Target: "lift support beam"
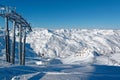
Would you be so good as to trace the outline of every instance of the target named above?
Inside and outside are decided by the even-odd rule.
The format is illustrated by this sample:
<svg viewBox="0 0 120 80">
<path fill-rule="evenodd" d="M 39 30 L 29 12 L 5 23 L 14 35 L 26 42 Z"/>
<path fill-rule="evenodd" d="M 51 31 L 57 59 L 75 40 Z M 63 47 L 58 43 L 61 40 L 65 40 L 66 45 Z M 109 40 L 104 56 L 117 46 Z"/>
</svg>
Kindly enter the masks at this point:
<svg viewBox="0 0 120 80">
<path fill-rule="evenodd" d="M 30 24 L 20 15 L 15 11 L 15 8 L 7 6 L 0 5 L 0 16 L 4 18 L 5 20 L 5 36 L 6 50 L 6 61 L 10 63 L 10 61 L 13 65 L 15 62 L 15 39 L 16 41 L 15 32 L 17 27 L 19 30 L 19 44 L 18 48 L 19 54 L 19 64 L 21 65 L 25 65 L 25 50 L 26 36 L 26 32 L 29 31 L 29 32 L 32 31 Z M 10 47 L 9 31 L 9 30 L 9 21 L 13 23 L 13 30 L 12 45 L 12 50 Z"/>
</svg>

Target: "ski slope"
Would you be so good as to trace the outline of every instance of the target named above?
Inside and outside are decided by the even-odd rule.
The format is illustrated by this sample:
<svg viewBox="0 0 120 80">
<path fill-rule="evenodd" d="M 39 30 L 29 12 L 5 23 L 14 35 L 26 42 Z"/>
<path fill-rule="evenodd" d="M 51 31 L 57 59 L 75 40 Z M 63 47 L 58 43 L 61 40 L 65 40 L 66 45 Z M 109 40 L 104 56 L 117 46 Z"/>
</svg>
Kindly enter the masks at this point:
<svg viewBox="0 0 120 80">
<path fill-rule="evenodd" d="M 48 29 L 34 28 L 32 32 L 31 33 L 27 35 L 26 52 L 26 66 L 19 66 L 18 63 L 18 53 L 17 46 L 16 47 L 16 60 L 15 65 L 5 62 L 5 50 L 4 33 L 4 29 L 0 29 L 0 80 L 119 80 L 120 78 L 120 30 L 103 30 L 95 29 L 91 30 L 83 29 Z M 19 45 L 18 44 L 18 37 L 15 39 L 17 40 L 16 45 Z M 10 36 L 12 37 L 12 33 Z M 16 34 L 17 36 L 17 31 Z"/>
</svg>

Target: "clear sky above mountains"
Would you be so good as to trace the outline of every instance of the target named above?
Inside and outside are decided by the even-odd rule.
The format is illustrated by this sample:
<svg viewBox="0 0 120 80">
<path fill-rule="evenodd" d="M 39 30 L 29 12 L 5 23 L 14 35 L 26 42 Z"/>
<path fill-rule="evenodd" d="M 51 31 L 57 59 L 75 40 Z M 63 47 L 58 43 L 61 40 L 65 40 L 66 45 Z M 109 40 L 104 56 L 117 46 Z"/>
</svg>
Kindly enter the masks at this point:
<svg viewBox="0 0 120 80">
<path fill-rule="evenodd" d="M 0 0 L 0 4 L 5 5 L 11 6 L 15 6 L 17 8 L 17 12 L 24 16 L 32 25 L 32 26 L 36 27 L 47 28 L 86 28 L 91 29 L 95 28 L 108 29 L 120 29 L 120 0 Z"/>
</svg>

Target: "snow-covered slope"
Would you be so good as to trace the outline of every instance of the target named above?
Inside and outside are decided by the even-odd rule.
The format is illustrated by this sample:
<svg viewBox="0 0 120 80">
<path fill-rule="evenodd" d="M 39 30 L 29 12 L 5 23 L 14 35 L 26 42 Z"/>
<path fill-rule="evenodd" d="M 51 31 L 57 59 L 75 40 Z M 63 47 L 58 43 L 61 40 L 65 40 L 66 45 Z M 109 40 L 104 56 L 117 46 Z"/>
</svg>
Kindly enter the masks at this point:
<svg viewBox="0 0 120 80">
<path fill-rule="evenodd" d="M 27 37 L 27 43 L 30 43 L 30 45 L 36 53 L 40 56 L 52 58 L 57 58 L 55 57 L 61 58 L 59 59 L 63 61 L 62 62 L 66 64 L 77 63 L 86 62 L 95 63 L 104 64 L 119 65 L 120 63 L 120 58 L 119 60 L 120 54 L 120 30 L 101 30 L 95 29 L 91 30 L 83 29 L 60 29 L 56 30 L 44 29 L 35 28 Z"/>
<path fill-rule="evenodd" d="M 10 63 L 5 62 L 5 46 L 4 33 L 4 29 L 0 29 L 0 80 L 100 80 L 120 80 L 120 75 L 119 77 L 120 71 L 120 30 L 91 30 L 69 29 L 71 30 L 66 29 L 52 30 L 35 28 L 31 33 L 27 35 L 26 54 L 26 66 L 21 66 L 17 65 L 18 63 L 17 58 L 18 60 L 17 54 L 18 56 L 17 47 L 16 45 L 16 63 L 17 64 L 13 65 L 9 64 Z M 18 45 L 18 42 L 15 44 Z M 37 57 L 37 55 L 39 56 L 41 57 Z"/>
<path fill-rule="evenodd" d="M 59 29 L 54 30 L 46 29 L 34 28 L 32 32 L 31 33 L 27 35 L 27 48 L 26 52 L 27 52 L 26 56 L 28 57 L 32 57 L 37 55 L 44 58 L 51 58 L 49 59 L 55 58 L 59 59 L 63 64 L 79 64 L 86 63 L 110 65 L 120 65 L 120 30 L 100 30 L 96 29 L 92 30 L 80 29 Z M 5 51 L 4 33 L 4 29 L 1 29 L 0 32 L 0 55 L 5 57 L 5 55 L 3 54 Z M 36 62 L 36 64 L 42 64 L 43 62 L 39 61 L 41 62 Z M 16 48 L 16 53 L 17 51 L 17 46 Z M 15 43 L 18 44 L 18 42 Z M 58 63 L 57 60 L 56 63 Z M 47 61 L 49 61 L 48 59 Z"/>
</svg>

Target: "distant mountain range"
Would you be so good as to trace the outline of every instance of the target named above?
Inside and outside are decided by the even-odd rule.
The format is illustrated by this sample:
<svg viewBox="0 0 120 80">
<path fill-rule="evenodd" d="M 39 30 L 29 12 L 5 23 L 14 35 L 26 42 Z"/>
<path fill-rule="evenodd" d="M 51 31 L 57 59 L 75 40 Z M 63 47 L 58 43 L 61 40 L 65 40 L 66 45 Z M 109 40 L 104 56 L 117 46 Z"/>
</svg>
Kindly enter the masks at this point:
<svg viewBox="0 0 120 80">
<path fill-rule="evenodd" d="M 83 29 L 49 29 L 33 28 L 33 31 L 29 34 L 27 34 L 27 46 L 26 50 L 27 54 L 25 55 L 29 56 L 34 57 L 32 56 L 37 56 L 37 55 L 44 58 L 58 58 L 62 63 L 67 64 L 77 64 L 86 63 L 103 64 L 116 65 L 120 65 L 120 58 L 119 60 L 120 54 L 120 30 L 103 30 L 95 29 L 91 30 Z M 0 54 L 3 53 L 5 47 L 3 35 L 4 35 L 3 29 L 1 29 L 0 32 Z M 18 43 L 18 38 L 17 41 L 16 43 Z"/>
</svg>

